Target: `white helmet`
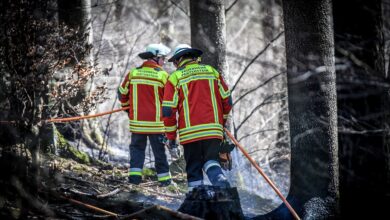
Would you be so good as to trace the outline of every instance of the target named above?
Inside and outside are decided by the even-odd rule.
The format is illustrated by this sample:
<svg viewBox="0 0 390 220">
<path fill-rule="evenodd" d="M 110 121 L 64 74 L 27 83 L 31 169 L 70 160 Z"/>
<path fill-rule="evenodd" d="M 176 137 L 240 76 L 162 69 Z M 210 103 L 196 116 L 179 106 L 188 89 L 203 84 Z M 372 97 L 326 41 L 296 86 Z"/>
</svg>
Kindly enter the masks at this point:
<svg viewBox="0 0 390 220">
<path fill-rule="evenodd" d="M 191 49 L 191 46 L 187 44 L 180 44 L 175 47 L 177 48 L 175 48 L 173 53 L 175 54 L 181 51 L 182 50 L 187 49 Z"/>
<path fill-rule="evenodd" d="M 189 54 L 195 57 L 199 57 L 204 53 L 200 50 L 195 48 L 193 48 L 187 44 L 179 44 L 175 49 L 172 57 L 167 61 L 172 62 L 175 60 L 177 60 L 182 56 L 188 54 Z"/>
<path fill-rule="evenodd" d="M 160 56 L 166 56 L 170 53 L 171 49 L 168 47 L 160 43 L 161 44 L 150 44 L 146 47 L 146 51 L 139 54 L 138 55 L 139 57 L 143 59 L 147 59 Z"/>
</svg>

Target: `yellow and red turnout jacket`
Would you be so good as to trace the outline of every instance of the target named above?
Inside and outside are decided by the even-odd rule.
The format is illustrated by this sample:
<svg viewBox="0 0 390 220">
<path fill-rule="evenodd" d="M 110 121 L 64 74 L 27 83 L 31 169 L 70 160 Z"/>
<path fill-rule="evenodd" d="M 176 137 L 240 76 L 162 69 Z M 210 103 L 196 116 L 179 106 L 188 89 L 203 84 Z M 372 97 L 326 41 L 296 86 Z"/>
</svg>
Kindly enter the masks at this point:
<svg viewBox="0 0 390 220">
<path fill-rule="evenodd" d="M 171 140 L 175 139 L 178 131 L 179 135 L 180 143 L 183 144 L 205 139 L 213 139 L 211 138 L 223 139 L 223 126 L 232 107 L 232 101 L 230 91 L 221 75 L 211 66 L 199 64 L 195 61 L 189 60 L 182 65 L 174 72 L 170 76 L 165 87 L 164 94 L 163 105 L 164 122 L 166 129 L 167 138 Z M 176 114 L 178 112 L 178 121 Z"/>
<path fill-rule="evenodd" d="M 164 87 L 167 81 L 168 73 L 163 70 L 162 67 L 151 61 L 146 61 L 140 67 L 132 69 L 127 75 L 118 90 L 118 94 L 122 107 L 130 106 L 129 113 L 129 126 L 131 133 L 152 134 L 163 133 L 165 132 L 162 114 L 162 108 L 161 104 L 163 99 Z"/>
</svg>

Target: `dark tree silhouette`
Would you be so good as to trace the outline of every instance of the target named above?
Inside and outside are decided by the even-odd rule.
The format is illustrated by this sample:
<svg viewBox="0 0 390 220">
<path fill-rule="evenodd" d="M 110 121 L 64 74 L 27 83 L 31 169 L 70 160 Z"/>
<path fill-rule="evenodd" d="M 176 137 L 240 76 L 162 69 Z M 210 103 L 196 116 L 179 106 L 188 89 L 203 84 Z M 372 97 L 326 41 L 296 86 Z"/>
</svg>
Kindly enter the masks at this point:
<svg viewBox="0 0 390 220">
<path fill-rule="evenodd" d="M 335 75 L 333 41 L 333 29 L 331 21 L 332 12 L 330 0 L 320 1 L 311 1 L 297 0 L 295 1 L 283 1 L 283 7 L 285 30 L 288 83 L 288 99 L 290 123 L 291 155 L 291 176 L 290 189 L 287 199 L 301 217 L 310 217 L 314 219 L 328 219 L 336 216 L 338 195 L 338 162 L 336 99 Z M 257 219 L 291 219 L 292 217 L 284 204 L 273 211 L 263 216 L 258 216 Z"/>
<path fill-rule="evenodd" d="M 389 78 L 385 72 L 383 19 L 390 19 L 382 16 L 382 0 L 365 1 L 361 0 L 356 1 L 348 0 L 346 1 L 334 1 L 334 16 L 336 59 L 339 64 L 337 74 L 338 105 L 340 160 L 340 202 L 341 212 L 343 217 L 359 216 L 359 218 L 368 217 L 372 219 L 384 218 L 379 216 L 390 216 L 387 209 L 390 205 L 389 160 Z"/>
<path fill-rule="evenodd" d="M 83 44 L 85 37 L 57 23 L 56 18 L 56 5 L 54 1 L 12 1 L 1 1 L 1 9 L 0 20 L 2 24 L 0 30 L 0 57 L 1 61 L 0 72 L 5 75 L 0 79 L 1 93 L 4 98 L 1 108 L 1 121 L 7 121 L 0 126 L 0 148 L 2 152 L 0 160 L 7 161 L 6 153 L 14 154 L 14 152 L 29 152 L 20 154 L 18 156 L 24 155 L 27 159 L 31 155 L 32 167 L 32 177 L 37 180 L 32 182 L 38 184 L 41 151 L 47 150 L 50 139 L 47 130 L 48 124 L 43 120 L 51 117 L 53 106 L 50 101 L 53 97 L 57 97 L 58 103 L 74 96 L 73 91 L 78 91 L 79 86 L 75 83 L 68 83 L 69 87 L 64 87 L 62 92 L 51 88 L 56 86 L 52 79 L 54 74 L 60 69 L 71 63 L 76 63 L 77 58 L 72 54 L 79 54 L 83 56 L 90 49 Z M 90 67 L 79 62 L 78 65 L 71 65 L 74 75 L 88 77 L 91 72 Z M 9 171 L 12 176 L 18 176 L 18 173 L 12 173 L 6 166 L 2 169 Z M 18 162 L 14 164 L 4 163 L 10 166 L 19 166 Z"/>
<path fill-rule="evenodd" d="M 1 10 L 1 47 L 0 58 L 2 61 L 0 67 L 0 72 L 6 76 L 1 78 L 1 89 L 5 96 L 6 107 L 2 110 L 1 119 L 12 122 L 2 124 L 0 129 L 1 147 L 3 158 L 6 162 L 8 153 L 23 145 L 27 146 L 31 154 L 33 169 L 31 170 L 35 179 L 32 183 L 33 186 L 38 182 L 39 174 L 40 153 L 45 141 L 43 129 L 44 125 L 41 120 L 48 117 L 48 112 L 45 104 L 48 100 L 48 74 L 54 67 L 47 60 L 59 55 L 55 52 L 49 53 L 48 44 L 53 43 L 52 31 L 56 31 L 53 23 L 47 22 L 54 19 L 55 14 L 51 9 L 52 1 L 3 1 L 1 7 L 6 10 Z M 3 167 L 4 170 L 10 171 L 7 167 Z M 27 167 L 20 167 L 20 169 L 27 169 Z M 13 166 L 18 167 L 17 163 Z"/>
</svg>

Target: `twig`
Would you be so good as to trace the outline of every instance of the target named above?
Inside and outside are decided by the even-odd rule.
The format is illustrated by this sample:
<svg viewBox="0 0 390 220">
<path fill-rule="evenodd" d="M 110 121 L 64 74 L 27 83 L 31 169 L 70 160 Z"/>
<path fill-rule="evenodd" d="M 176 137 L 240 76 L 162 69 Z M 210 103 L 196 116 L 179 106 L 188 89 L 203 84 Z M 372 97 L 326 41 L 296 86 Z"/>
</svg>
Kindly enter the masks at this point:
<svg viewBox="0 0 390 220">
<path fill-rule="evenodd" d="M 225 15 L 238 1 L 239 0 L 235 0 L 229 7 L 225 9 Z"/>
<path fill-rule="evenodd" d="M 95 196 L 98 198 L 104 198 L 115 195 L 116 194 L 120 192 L 121 191 L 123 190 L 120 188 L 118 188 L 108 193 L 102 194 Z"/>
<path fill-rule="evenodd" d="M 232 88 L 231 92 L 232 90 L 233 92 L 235 88 L 243 76 L 247 71 L 251 65 L 255 62 L 255 60 L 267 50 L 273 43 L 275 41 L 280 37 L 283 35 L 284 31 L 282 31 L 275 37 L 259 52 L 248 64 L 244 69 L 242 73 L 241 73 L 239 77 Z"/>
<path fill-rule="evenodd" d="M 94 187 L 91 187 L 91 189 L 93 189 L 96 193 L 101 194 L 103 193 L 98 189 Z"/>
<path fill-rule="evenodd" d="M 178 199 L 182 199 L 182 197 L 178 196 L 170 195 L 162 193 L 152 190 L 145 188 L 143 188 L 143 190 L 156 194 L 162 196 L 170 198 Z"/>
<path fill-rule="evenodd" d="M 238 131 L 247 120 L 255 113 L 258 109 L 266 104 L 273 103 L 271 102 L 267 102 L 268 100 L 272 98 L 273 95 L 271 95 L 267 97 L 263 100 L 263 102 L 258 105 L 253 109 L 252 110 L 249 115 L 246 116 L 243 121 L 239 124 L 235 130 L 235 133 L 239 132 Z"/>
<path fill-rule="evenodd" d="M 97 2 L 93 5 L 90 7 L 92 8 L 104 6 L 109 5 L 111 5 L 116 3 L 120 0 L 114 0 L 114 1 L 106 3 L 98 4 L 98 2 Z"/>
<path fill-rule="evenodd" d="M 74 189 L 69 189 L 69 191 L 75 194 L 83 196 L 93 197 L 93 194 L 82 192 L 78 190 Z"/>
<path fill-rule="evenodd" d="M 114 4 L 111 4 L 109 10 L 105 19 L 103 23 L 102 30 L 100 35 L 99 46 L 97 51 L 95 55 L 96 58 L 98 58 L 101 48 L 103 39 L 103 35 L 106 27 L 107 21 L 109 18 L 113 5 Z"/>
<path fill-rule="evenodd" d="M 342 48 L 343 47 L 336 46 L 335 49 L 344 56 L 348 58 L 356 65 L 363 68 L 368 72 L 373 73 L 378 73 L 379 75 L 378 71 L 377 71 L 370 67 L 370 65 L 369 65 L 355 56 L 356 55 L 347 50 Z"/>
<path fill-rule="evenodd" d="M 150 182 L 146 182 L 139 184 L 139 186 L 146 187 L 155 186 L 159 183 L 152 181 Z"/>
<path fill-rule="evenodd" d="M 254 88 L 253 88 L 246 92 L 236 100 L 235 101 L 233 104 L 233 106 L 241 100 L 246 96 L 251 93 L 255 91 L 263 86 L 267 84 L 273 79 L 281 75 L 282 74 L 286 73 L 284 72 L 280 72 L 282 73 L 279 73 L 271 77 L 265 81 L 261 84 L 259 85 Z"/>
<path fill-rule="evenodd" d="M 238 141 L 241 142 L 243 139 L 253 135 L 266 132 L 271 131 L 278 131 L 275 129 L 266 129 L 264 130 L 258 130 L 254 132 L 247 134 L 241 137 Z"/>
<path fill-rule="evenodd" d="M 381 134 L 386 134 L 387 129 L 383 129 L 367 130 L 363 130 L 361 131 L 350 129 L 343 127 L 339 127 L 338 132 L 342 134 L 360 134 L 364 135 Z"/>
<path fill-rule="evenodd" d="M 185 10 L 178 4 L 173 0 L 170 0 L 170 2 L 178 8 L 188 17 L 189 17 L 189 15 L 187 11 Z"/>
</svg>

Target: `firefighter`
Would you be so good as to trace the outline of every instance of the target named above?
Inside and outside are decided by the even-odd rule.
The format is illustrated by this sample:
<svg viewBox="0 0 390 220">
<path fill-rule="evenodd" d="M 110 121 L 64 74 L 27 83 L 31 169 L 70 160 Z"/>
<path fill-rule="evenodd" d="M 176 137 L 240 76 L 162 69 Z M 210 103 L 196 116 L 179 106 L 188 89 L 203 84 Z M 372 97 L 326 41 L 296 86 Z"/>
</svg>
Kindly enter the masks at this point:
<svg viewBox="0 0 390 220">
<path fill-rule="evenodd" d="M 208 178 L 213 185 L 224 187 L 231 187 L 223 173 L 219 161 L 220 144 L 223 139 L 223 127 L 225 123 L 232 106 L 232 102 L 230 91 L 221 75 L 212 66 L 200 64 L 200 59 L 203 52 L 198 49 L 192 48 L 188 45 L 184 44 L 180 44 L 175 48 L 173 56 L 168 61 L 174 64 L 177 70 L 170 75 L 164 91 L 163 108 L 164 121 L 167 136 L 171 148 L 178 144 L 175 141 L 177 133 L 179 134 L 179 140 L 184 148 L 184 158 L 186 162 L 186 169 L 188 184 L 188 190 L 190 191 L 195 187 L 203 184 L 203 171 L 207 174 Z"/>
<path fill-rule="evenodd" d="M 139 185 L 142 180 L 142 173 L 145 157 L 145 151 L 148 137 L 155 159 L 155 168 L 160 186 L 167 186 L 171 184 L 171 177 L 167 157 L 165 153 L 165 146 L 163 142 L 165 130 L 162 115 L 161 103 L 163 98 L 164 86 L 166 84 L 168 76 L 167 72 L 163 70 L 162 66 L 164 65 L 166 56 L 170 52 L 169 48 L 162 44 L 151 44 L 146 47 L 146 51 L 137 55 L 146 61 L 141 66 L 130 70 L 126 77 L 119 88 L 118 94 L 122 107 L 130 106 L 128 112 L 130 133 L 131 131 L 130 158 L 129 183 Z"/>
</svg>

